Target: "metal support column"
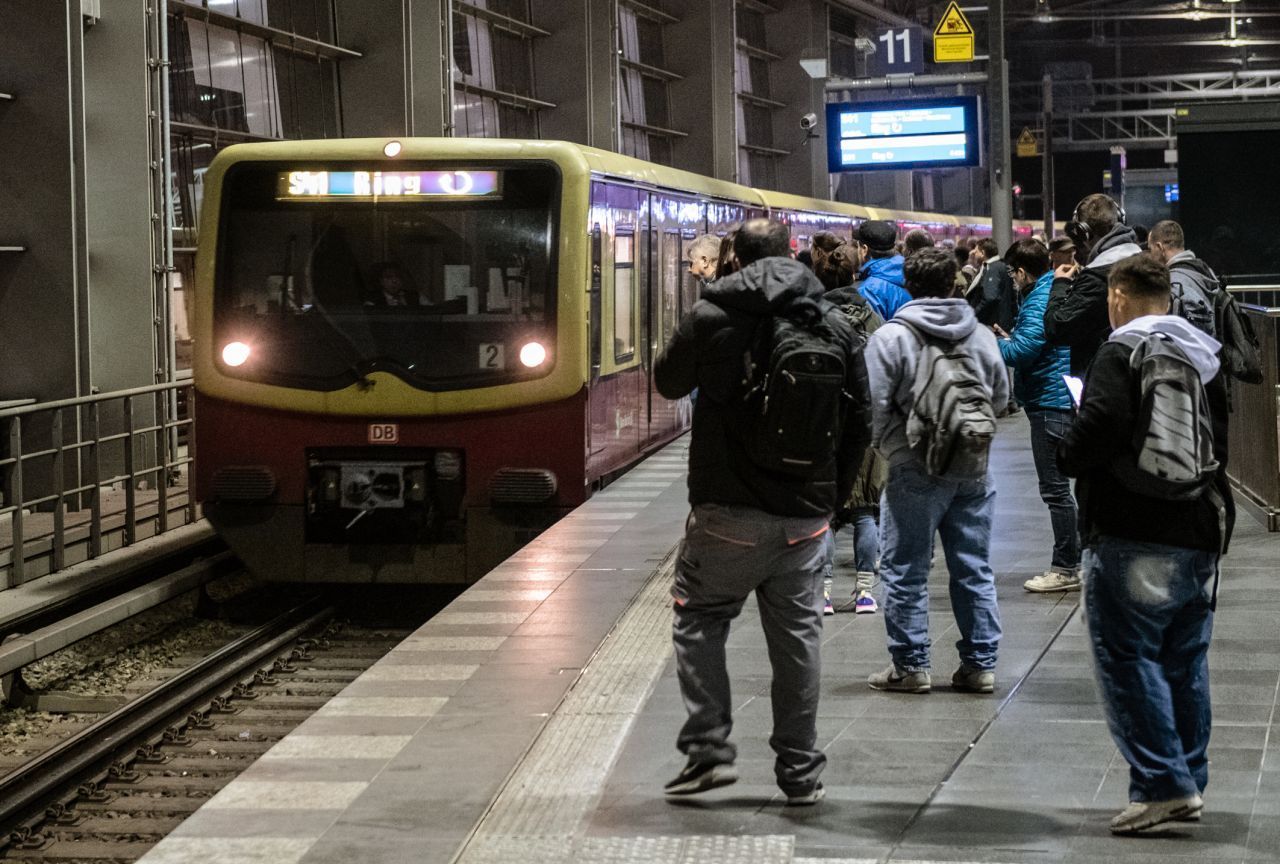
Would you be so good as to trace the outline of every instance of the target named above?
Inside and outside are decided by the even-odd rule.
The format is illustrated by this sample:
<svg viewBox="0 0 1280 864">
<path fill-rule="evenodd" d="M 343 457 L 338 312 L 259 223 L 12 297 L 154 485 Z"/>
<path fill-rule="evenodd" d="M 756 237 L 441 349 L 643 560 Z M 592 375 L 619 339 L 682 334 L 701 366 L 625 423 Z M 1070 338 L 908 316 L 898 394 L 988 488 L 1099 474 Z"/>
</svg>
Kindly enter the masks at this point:
<svg viewBox="0 0 1280 864">
<path fill-rule="evenodd" d="M 1012 199 L 1011 142 L 1009 113 L 1008 66 L 1005 56 L 1004 31 L 1004 14 L 1005 0 L 990 0 L 988 7 L 989 41 L 989 66 L 988 115 L 990 119 L 990 140 L 989 165 L 992 231 L 992 236 L 1002 251 L 1012 243 Z"/>
<path fill-rule="evenodd" d="M 1051 75 L 1046 73 L 1043 78 L 1043 113 L 1042 126 L 1044 130 L 1044 139 L 1042 149 L 1042 190 L 1041 199 L 1043 211 L 1043 226 L 1046 238 L 1054 237 L 1055 207 L 1053 148 L 1053 84 Z"/>
</svg>

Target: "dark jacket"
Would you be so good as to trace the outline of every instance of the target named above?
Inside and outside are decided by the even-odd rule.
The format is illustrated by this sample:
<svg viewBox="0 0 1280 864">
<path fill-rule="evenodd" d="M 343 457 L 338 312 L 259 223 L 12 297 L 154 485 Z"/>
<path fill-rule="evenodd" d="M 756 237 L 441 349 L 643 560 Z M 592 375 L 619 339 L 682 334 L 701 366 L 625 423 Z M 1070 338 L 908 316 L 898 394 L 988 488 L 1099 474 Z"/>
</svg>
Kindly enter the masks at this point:
<svg viewBox="0 0 1280 864">
<path fill-rule="evenodd" d="M 749 506 L 778 516 L 829 517 L 849 495 L 870 439 L 870 400 L 863 354 L 842 313 L 822 299 L 823 286 L 803 264 L 786 258 L 766 258 L 707 286 L 701 298 L 681 320 L 673 337 L 654 365 L 654 383 L 660 393 L 671 400 L 700 390 L 694 410 L 688 472 L 689 500 L 692 505 L 708 503 Z M 774 473 L 757 466 L 746 455 L 740 436 L 741 414 L 736 405 L 744 396 L 744 358 L 751 349 L 757 329 L 777 314 L 796 319 L 821 314 L 848 352 L 846 391 L 849 398 L 838 451 L 831 463 L 809 479 Z"/>
<path fill-rule="evenodd" d="M 1124 225 L 1117 225 L 1097 243 L 1090 253 L 1089 261 L 1073 279 L 1055 278 L 1045 312 L 1044 325 L 1046 339 L 1051 344 L 1067 346 L 1071 349 L 1071 370 L 1073 375 L 1080 376 L 1087 370 L 1094 355 L 1110 333 L 1107 304 L 1107 281 L 1111 267 L 1119 261 L 1141 252 L 1132 229 Z"/>
<path fill-rule="evenodd" d="M 1148 497 L 1128 490 L 1117 481 L 1110 467 L 1117 458 L 1130 458 L 1140 397 L 1137 376 L 1129 369 L 1131 349 L 1118 341 L 1106 341 L 1098 350 L 1087 373 L 1081 407 L 1071 428 L 1061 442 L 1057 453 L 1058 465 L 1067 476 L 1077 477 L 1076 495 L 1080 509 L 1081 533 L 1087 547 L 1104 535 L 1127 540 L 1218 552 L 1220 536 L 1217 508 L 1207 493 L 1197 500 L 1185 502 Z M 1214 429 L 1215 457 L 1222 463 L 1226 458 L 1226 419 L 1215 407 L 1223 401 L 1215 391 L 1222 388 L 1222 376 L 1216 376 L 1205 384 Z M 1215 484 L 1221 494 L 1223 483 Z M 1218 363 L 1212 360 L 1214 374 Z"/>
<path fill-rule="evenodd" d="M 1063 376 L 1069 372 L 1069 352 L 1066 348 L 1047 344 L 1044 337 L 1044 312 L 1053 279 L 1052 272 L 1046 272 L 1032 286 L 1022 301 L 1015 326 L 1009 332 L 1011 337 L 998 339 L 998 345 L 1004 362 L 1015 369 L 1015 396 L 1018 402 L 1029 409 L 1071 409 L 1072 401 Z"/>
<path fill-rule="evenodd" d="M 1017 315 L 1017 293 L 1007 265 L 999 257 L 987 262 L 983 269 L 980 279 L 973 285 L 968 293 L 967 298 L 974 309 L 979 324 L 986 326 L 998 325 L 1008 333 L 1014 328 Z"/>
<path fill-rule="evenodd" d="M 872 448 L 868 447 L 852 491 L 839 509 L 846 521 L 860 513 L 878 513 L 881 494 L 887 479 L 887 462 Z M 843 311 L 849 318 L 855 337 L 864 347 L 871 333 L 885 323 L 861 294 L 856 285 L 850 285 L 827 292 L 824 298 Z M 864 322 L 861 327 L 856 323 L 860 320 Z"/>
</svg>

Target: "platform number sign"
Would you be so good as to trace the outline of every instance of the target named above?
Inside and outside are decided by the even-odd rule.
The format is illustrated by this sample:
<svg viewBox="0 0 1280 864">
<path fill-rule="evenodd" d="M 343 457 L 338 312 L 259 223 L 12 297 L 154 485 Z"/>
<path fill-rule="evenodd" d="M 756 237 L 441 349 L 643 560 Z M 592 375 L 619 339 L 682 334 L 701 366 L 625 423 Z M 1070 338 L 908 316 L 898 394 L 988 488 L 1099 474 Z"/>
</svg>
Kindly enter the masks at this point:
<svg viewBox="0 0 1280 864">
<path fill-rule="evenodd" d="M 479 347 L 479 369 L 484 370 L 505 370 L 505 356 L 504 345 L 500 343 L 482 343 Z"/>
<path fill-rule="evenodd" d="M 874 46 L 876 51 L 868 57 L 868 75 L 872 77 L 899 74 L 915 74 L 923 71 L 924 62 L 923 31 L 921 27 L 914 26 L 879 28 Z"/>
</svg>

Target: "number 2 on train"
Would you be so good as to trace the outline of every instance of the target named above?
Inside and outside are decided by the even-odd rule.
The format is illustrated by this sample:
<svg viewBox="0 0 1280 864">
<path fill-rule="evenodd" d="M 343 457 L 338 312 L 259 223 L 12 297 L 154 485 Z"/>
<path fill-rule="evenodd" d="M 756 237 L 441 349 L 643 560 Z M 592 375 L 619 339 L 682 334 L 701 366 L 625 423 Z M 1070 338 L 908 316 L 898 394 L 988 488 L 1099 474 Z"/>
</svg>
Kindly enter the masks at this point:
<svg viewBox="0 0 1280 864">
<path fill-rule="evenodd" d="M 479 348 L 479 367 L 483 369 L 498 370 L 505 369 L 505 355 L 503 343 L 480 343 Z"/>
</svg>

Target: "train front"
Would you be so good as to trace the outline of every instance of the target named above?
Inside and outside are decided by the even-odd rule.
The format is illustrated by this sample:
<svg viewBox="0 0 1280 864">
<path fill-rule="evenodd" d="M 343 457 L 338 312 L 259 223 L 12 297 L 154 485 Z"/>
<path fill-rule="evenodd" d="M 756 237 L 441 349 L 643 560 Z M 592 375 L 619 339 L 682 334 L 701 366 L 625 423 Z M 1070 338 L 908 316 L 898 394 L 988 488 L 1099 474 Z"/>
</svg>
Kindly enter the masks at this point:
<svg viewBox="0 0 1280 864">
<path fill-rule="evenodd" d="M 465 140 L 386 139 L 244 145 L 224 150 L 206 174 L 195 310 L 197 491 L 208 519 L 250 568 L 266 579 L 291 581 L 454 582 L 474 580 L 584 498 L 586 233 L 569 227 L 587 211 L 587 174 L 576 151 L 566 145 Z"/>
</svg>

